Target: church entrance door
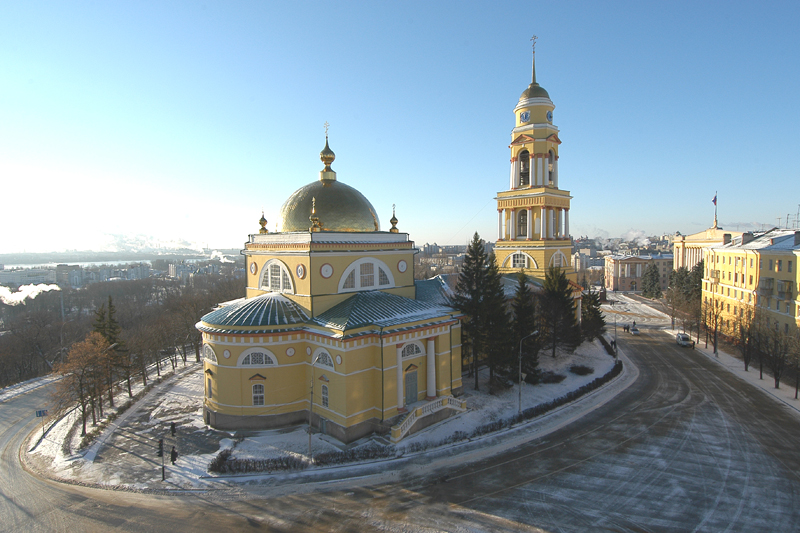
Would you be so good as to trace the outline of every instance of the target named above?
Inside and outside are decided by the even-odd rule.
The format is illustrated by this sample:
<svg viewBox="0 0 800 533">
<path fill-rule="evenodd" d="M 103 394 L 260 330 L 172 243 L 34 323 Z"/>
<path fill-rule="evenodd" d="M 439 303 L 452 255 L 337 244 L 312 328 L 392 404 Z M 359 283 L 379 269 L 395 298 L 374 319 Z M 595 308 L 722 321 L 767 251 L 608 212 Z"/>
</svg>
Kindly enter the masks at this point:
<svg viewBox="0 0 800 533">
<path fill-rule="evenodd" d="M 417 378 L 417 371 L 413 370 L 406 373 L 405 380 L 405 389 L 406 403 L 409 404 L 416 402 L 418 397 Z"/>
</svg>

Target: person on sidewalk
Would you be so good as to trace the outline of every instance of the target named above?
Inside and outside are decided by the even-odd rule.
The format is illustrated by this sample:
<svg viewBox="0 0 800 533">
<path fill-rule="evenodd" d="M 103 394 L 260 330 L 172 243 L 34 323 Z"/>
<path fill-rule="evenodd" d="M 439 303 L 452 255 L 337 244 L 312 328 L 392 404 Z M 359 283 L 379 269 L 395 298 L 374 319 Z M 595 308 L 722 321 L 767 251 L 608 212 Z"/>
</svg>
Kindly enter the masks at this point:
<svg viewBox="0 0 800 533">
<path fill-rule="evenodd" d="M 170 455 L 171 463 L 174 465 L 178 456 L 178 452 L 177 452 L 175 447 L 173 446 L 171 450 Z"/>
</svg>

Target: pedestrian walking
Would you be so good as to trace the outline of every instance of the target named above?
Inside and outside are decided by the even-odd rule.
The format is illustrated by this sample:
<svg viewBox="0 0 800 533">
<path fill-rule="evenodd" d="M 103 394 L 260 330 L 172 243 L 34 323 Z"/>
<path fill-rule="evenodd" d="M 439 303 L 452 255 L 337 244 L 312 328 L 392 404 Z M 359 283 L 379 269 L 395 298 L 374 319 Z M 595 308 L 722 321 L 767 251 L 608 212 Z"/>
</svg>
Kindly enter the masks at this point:
<svg viewBox="0 0 800 533">
<path fill-rule="evenodd" d="M 178 456 L 178 452 L 177 452 L 175 447 L 173 446 L 171 450 L 170 455 L 171 463 L 174 465 Z"/>
</svg>

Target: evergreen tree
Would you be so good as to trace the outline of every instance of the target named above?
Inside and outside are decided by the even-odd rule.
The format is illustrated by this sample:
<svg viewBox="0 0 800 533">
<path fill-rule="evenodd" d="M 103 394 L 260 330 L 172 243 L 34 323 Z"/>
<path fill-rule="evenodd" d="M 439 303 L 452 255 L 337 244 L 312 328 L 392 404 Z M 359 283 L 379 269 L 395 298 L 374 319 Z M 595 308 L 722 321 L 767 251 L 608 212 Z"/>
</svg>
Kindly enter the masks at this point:
<svg viewBox="0 0 800 533">
<path fill-rule="evenodd" d="M 575 305 L 572 293 L 572 288 L 563 270 L 557 267 L 549 267 L 546 274 L 541 301 L 541 324 L 540 333 L 543 337 L 544 346 L 550 350 L 554 359 L 558 348 L 573 351 L 580 343 L 580 332 L 575 313 Z"/>
<path fill-rule="evenodd" d="M 502 282 L 502 278 L 493 253 L 488 256 L 487 261 L 485 294 L 483 299 L 485 320 L 484 325 L 485 350 L 490 373 L 490 384 L 494 383 L 495 371 L 507 372 L 510 368 L 513 361 L 513 353 L 511 347 L 511 324 L 507 310 L 505 294 Z"/>
<path fill-rule="evenodd" d="M 123 355 L 124 349 L 124 344 L 120 336 L 121 328 L 116 319 L 116 310 L 111 296 L 108 297 L 108 309 L 103 303 L 95 314 L 95 320 L 93 324 L 94 331 L 103 336 L 109 346 L 115 347 L 105 352 L 102 357 L 106 371 L 106 386 L 108 390 L 109 398 L 109 406 L 114 407 L 113 389 L 114 379 L 114 371 L 116 367 L 125 366 L 127 358 Z M 129 392 L 131 396 L 130 383 L 128 382 Z"/>
<path fill-rule="evenodd" d="M 485 344 L 483 323 L 485 319 L 484 310 L 484 298 L 486 291 L 487 280 L 486 255 L 484 244 L 476 231 L 468 247 L 455 290 L 455 294 L 451 299 L 451 305 L 466 315 L 462 327 L 464 338 L 464 344 L 468 345 L 472 355 L 472 369 L 475 379 L 475 390 L 479 390 L 478 377 L 478 357 Z"/>
<path fill-rule="evenodd" d="M 601 301 L 598 293 L 594 292 L 583 293 L 581 311 L 581 329 L 583 336 L 586 340 L 591 341 L 601 336 L 605 329 L 605 321 L 601 309 Z"/>
<path fill-rule="evenodd" d="M 540 349 L 540 335 L 530 337 L 521 345 L 521 341 L 526 337 L 537 331 L 536 303 L 534 295 L 527 283 L 528 279 L 524 272 L 520 271 L 517 278 L 517 284 L 515 296 L 512 304 L 513 316 L 512 331 L 513 347 L 517 350 L 521 350 L 521 360 L 522 371 L 526 376 L 526 381 L 533 382 L 538 382 L 538 353 Z"/>
<path fill-rule="evenodd" d="M 660 286 L 660 275 L 658 267 L 655 263 L 651 263 L 646 269 L 642 277 L 642 296 L 648 298 L 657 299 L 662 297 L 662 294 Z"/>
</svg>

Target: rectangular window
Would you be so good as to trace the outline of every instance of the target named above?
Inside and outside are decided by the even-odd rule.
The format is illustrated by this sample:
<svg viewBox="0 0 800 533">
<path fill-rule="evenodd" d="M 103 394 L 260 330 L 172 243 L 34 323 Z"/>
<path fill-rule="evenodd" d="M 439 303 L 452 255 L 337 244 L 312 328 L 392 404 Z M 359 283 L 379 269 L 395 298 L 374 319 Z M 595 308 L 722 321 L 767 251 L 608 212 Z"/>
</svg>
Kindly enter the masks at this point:
<svg viewBox="0 0 800 533">
<path fill-rule="evenodd" d="M 269 280 L 270 284 L 270 291 L 276 292 L 280 291 L 280 284 L 281 278 L 280 276 L 281 272 L 280 265 L 274 264 L 270 266 L 270 276 Z"/>
<path fill-rule="evenodd" d="M 362 263 L 360 266 L 360 287 L 371 287 L 375 285 L 374 276 L 374 263 Z"/>
<path fill-rule="evenodd" d="M 523 253 L 519 253 L 512 256 L 512 264 L 513 268 L 527 268 L 527 258 Z"/>
<path fill-rule="evenodd" d="M 778 260 L 777 263 L 777 270 L 778 272 L 782 271 L 782 260 Z"/>
<path fill-rule="evenodd" d="M 771 271 L 773 270 L 773 261 L 774 260 L 770 259 L 768 261 L 768 270 Z"/>
<path fill-rule="evenodd" d="M 252 388 L 252 393 L 253 391 L 252 397 L 254 406 L 264 406 L 264 384 L 255 384 Z"/>
<path fill-rule="evenodd" d="M 212 394 L 212 380 L 209 376 L 209 378 L 207 378 L 207 392 L 206 396 L 210 399 L 213 397 Z"/>
<path fill-rule="evenodd" d="M 749 285 L 752 285 L 753 283 L 753 277 L 751 274 L 749 277 Z"/>
<path fill-rule="evenodd" d="M 787 262 L 787 270 L 790 274 L 792 271 L 792 262 L 793 261 L 789 260 Z"/>
<path fill-rule="evenodd" d="M 328 386 L 326 385 L 322 385 L 321 390 L 322 402 L 322 406 L 324 407 L 328 407 L 329 405 L 329 393 Z"/>
<path fill-rule="evenodd" d="M 753 260 L 754 259 L 750 258 L 750 262 L 749 262 L 750 264 L 749 265 L 751 269 L 753 266 Z"/>
</svg>

